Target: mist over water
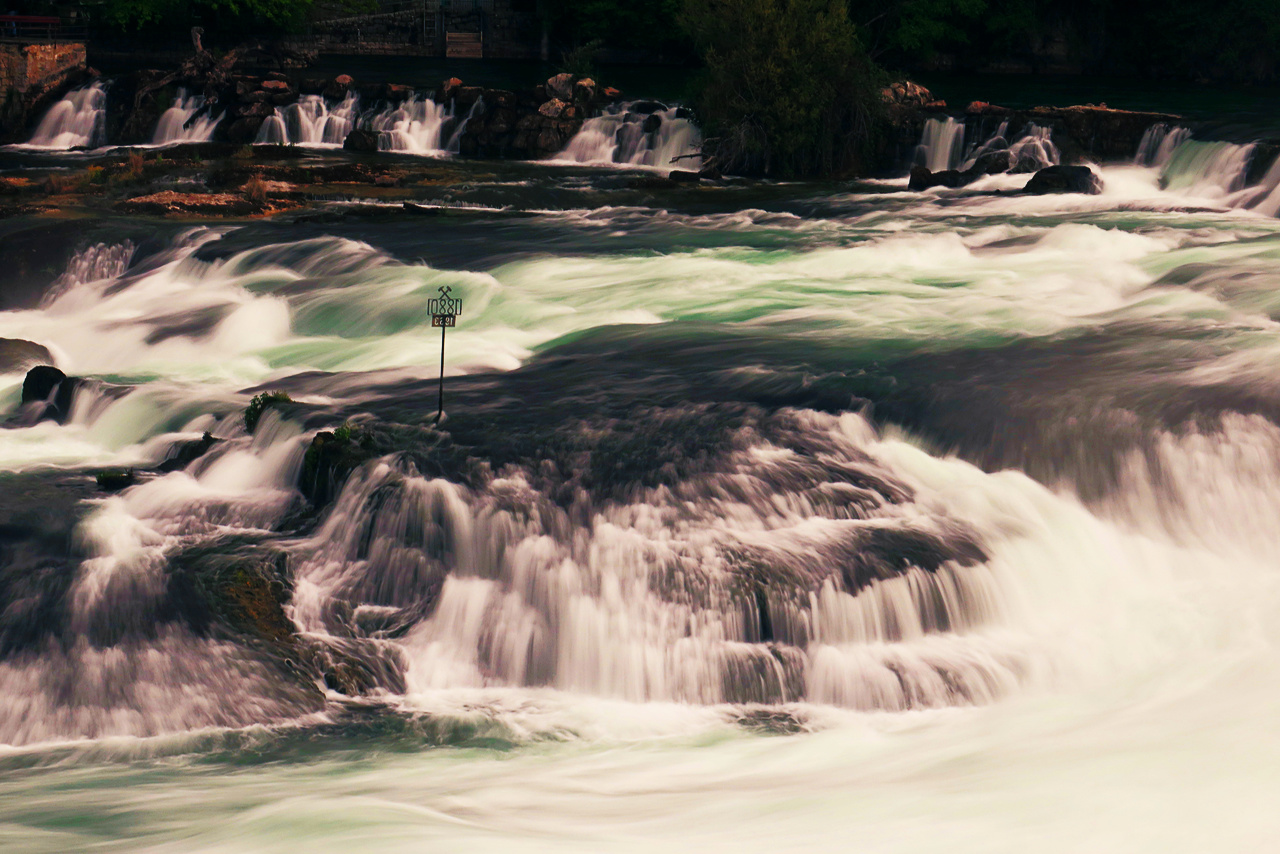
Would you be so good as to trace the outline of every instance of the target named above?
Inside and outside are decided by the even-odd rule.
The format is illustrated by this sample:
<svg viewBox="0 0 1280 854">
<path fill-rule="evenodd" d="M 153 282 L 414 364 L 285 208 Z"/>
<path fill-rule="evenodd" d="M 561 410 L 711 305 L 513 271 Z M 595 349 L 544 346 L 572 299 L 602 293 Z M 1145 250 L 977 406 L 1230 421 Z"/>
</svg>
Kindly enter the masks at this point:
<svg viewBox="0 0 1280 854">
<path fill-rule="evenodd" d="M 1168 127 L 1145 138 L 1133 162 L 1101 165 L 1102 195 L 1009 195 L 1027 176 L 992 174 L 961 190 L 906 191 L 906 179 L 835 186 L 721 186 L 657 199 L 629 188 L 617 169 L 485 165 L 453 201 L 476 206 L 466 218 L 360 217 L 191 227 L 158 241 L 97 239 L 70 255 L 36 305 L 0 314 L 0 336 L 44 344 L 67 374 L 84 378 L 65 423 L 22 421 L 19 371 L 0 377 L 0 468 L 6 492 L 0 626 L 0 837 L 9 851 L 560 850 L 857 850 L 878 851 L 1263 851 L 1276 836 L 1280 581 L 1274 520 L 1280 510 L 1280 301 L 1274 296 L 1280 222 L 1263 214 L 1275 182 L 1245 188 L 1241 146 L 1196 142 Z M 226 559 L 279 561 L 291 580 L 282 608 L 298 644 L 287 657 L 251 634 L 217 632 L 185 586 L 198 568 Z M 643 166 L 680 119 L 672 112 L 649 141 L 630 138 L 626 115 L 606 117 L 567 159 Z M 347 424 L 377 451 L 334 483 L 306 480 L 313 437 Z M 384 117 L 392 148 L 441 149 L 452 116 L 419 99 Z M 433 427 L 440 342 L 425 310 L 443 286 L 464 301 L 446 348 L 446 420 Z M 318 103 L 279 118 L 283 129 L 323 145 L 346 109 Z M 959 168 L 986 146 L 938 126 L 920 156 Z M 90 473 L 103 466 L 157 469 L 117 494 L 97 491 Z M 246 429 L 244 406 L 262 389 L 284 389 L 294 400 Z M 341 662 L 367 690 L 298 673 L 312 658 Z M 1047 163 L 1058 157 L 1050 135 L 1033 130 L 1006 144 Z M 216 440 L 191 464 L 161 471 L 181 446 Z"/>
</svg>

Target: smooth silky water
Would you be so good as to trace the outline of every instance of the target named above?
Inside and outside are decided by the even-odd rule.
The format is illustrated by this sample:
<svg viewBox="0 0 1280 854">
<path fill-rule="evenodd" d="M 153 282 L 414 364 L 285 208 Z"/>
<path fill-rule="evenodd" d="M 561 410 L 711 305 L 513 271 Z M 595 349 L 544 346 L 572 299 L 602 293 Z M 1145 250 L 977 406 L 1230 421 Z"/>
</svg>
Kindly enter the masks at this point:
<svg viewBox="0 0 1280 854">
<path fill-rule="evenodd" d="M 107 240 L 70 257 L 38 308 L 0 313 L 0 335 L 45 343 L 66 372 L 103 381 L 80 392 L 70 422 L 0 430 L 0 467 L 22 482 L 59 482 L 88 467 L 156 464 L 174 442 L 210 431 L 223 442 L 196 464 L 91 502 L 71 535 L 84 555 L 62 588 L 9 583 L 0 693 L 0 846 L 5 851 L 616 851 L 1270 851 L 1280 782 L 1280 331 L 1280 221 L 1237 205 L 1228 149 L 1171 155 L 1151 140 L 1139 163 L 1104 166 L 1102 196 L 1011 197 L 1025 176 L 991 176 L 966 189 L 907 193 L 904 180 L 850 185 L 726 186 L 648 196 L 617 168 L 475 164 L 475 179 L 439 201 L 466 214 L 432 219 L 402 215 L 193 227 L 153 245 Z M 295 582 L 287 614 L 306 636 L 400 664 L 401 675 L 359 700 L 330 691 L 316 708 L 245 642 L 207 637 L 163 615 L 168 554 L 226 535 L 266 537 L 286 550 Z M 465 304 L 448 344 L 444 430 L 469 448 L 469 477 L 390 455 L 356 470 L 314 525 L 296 527 L 298 473 L 311 435 L 346 422 L 431 420 L 439 344 L 425 305 L 446 284 Z M 267 413 L 252 437 L 239 418 L 252 392 L 285 388 L 310 414 Z M 351 637 L 334 628 L 337 612 L 398 630 Z M 16 412 L 21 374 L 0 381 L 0 406 Z M 61 627 L 42 635 L 32 612 Z"/>
</svg>

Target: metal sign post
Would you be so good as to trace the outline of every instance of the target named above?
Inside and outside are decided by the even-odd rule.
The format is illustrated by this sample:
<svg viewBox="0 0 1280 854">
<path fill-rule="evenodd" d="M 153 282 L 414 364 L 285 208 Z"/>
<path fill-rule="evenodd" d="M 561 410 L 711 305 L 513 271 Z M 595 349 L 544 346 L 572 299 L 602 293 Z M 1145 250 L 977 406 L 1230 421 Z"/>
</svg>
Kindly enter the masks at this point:
<svg viewBox="0 0 1280 854">
<path fill-rule="evenodd" d="M 443 415 L 443 384 L 445 357 L 445 337 L 447 328 L 456 327 L 456 317 L 461 313 L 462 305 L 462 299 L 451 297 L 451 286 L 441 286 L 440 291 L 440 297 L 429 300 L 428 310 L 432 317 L 432 326 L 441 328 L 441 356 L 438 401 L 438 411 L 435 422 L 439 423 Z"/>
</svg>

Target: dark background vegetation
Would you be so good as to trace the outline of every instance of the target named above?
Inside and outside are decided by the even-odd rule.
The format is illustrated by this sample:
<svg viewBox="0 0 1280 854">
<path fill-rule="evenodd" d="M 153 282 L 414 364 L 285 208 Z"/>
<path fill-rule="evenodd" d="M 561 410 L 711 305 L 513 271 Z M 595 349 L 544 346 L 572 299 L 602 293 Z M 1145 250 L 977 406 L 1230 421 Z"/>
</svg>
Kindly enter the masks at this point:
<svg viewBox="0 0 1280 854">
<path fill-rule="evenodd" d="M 879 91 L 890 78 L 911 75 L 1001 72 L 1028 75 L 1108 75 L 1125 79 L 1244 85 L 1276 83 L 1280 78 L 1280 0 L 504 0 L 510 9 L 537 23 L 529 31 L 545 37 L 551 59 L 577 74 L 590 74 L 595 57 L 687 66 L 693 85 L 690 98 L 706 135 L 712 161 L 725 170 L 780 176 L 855 174 L 867 159 L 885 125 Z M 26 14 L 85 12 L 91 33 L 136 44 L 187 41 L 191 25 L 204 26 L 207 46 L 217 48 L 248 39 L 306 32 L 309 21 L 374 11 L 407 0 L 92 0 L 69 7 L 39 0 L 14 0 L 9 9 Z"/>
<path fill-rule="evenodd" d="M 1048 73 L 1114 74 L 1153 79 L 1255 83 L 1280 82 L 1280 0 L 841 0 L 864 52 L 884 67 L 908 71 L 938 68 L 961 71 L 997 70 Z M 183 38 L 192 24 L 230 33 L 265 36 L 305 30 L 309 16 L 346 8 L 355 12 L 376 10 L 380 0 L 92 0 L 77 4 L 32 0 L 9 0 L 4 10 L 27 14 L 65 14 L 74 7 L 87 12 L 95 27 L 117 32 Z M 605 48 L 666 61 L 696 62 L 700 53 L 686 16 L 688 6 L 698 6 L 700 17 L 709 13 L 736 14 L 743 6 L 734 0 L 512 0 L 512 5 L 535 14 L 547 25 L 554 51 L 561 52 L 596 40 Z M 804 18 L 812 8 L 799 0 L 778 0 L 787 17 Z"/>
</svg>

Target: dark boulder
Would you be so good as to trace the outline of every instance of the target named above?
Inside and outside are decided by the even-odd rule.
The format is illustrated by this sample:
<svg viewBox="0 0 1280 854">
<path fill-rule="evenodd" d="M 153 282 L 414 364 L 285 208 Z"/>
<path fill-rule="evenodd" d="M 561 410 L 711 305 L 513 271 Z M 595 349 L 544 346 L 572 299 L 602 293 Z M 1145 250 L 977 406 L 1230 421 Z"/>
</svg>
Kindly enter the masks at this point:
<svg viewBox="0 0 1280 854">
<path fill-rule="evenodd" d="M 0 374 L 17 372 L 28 369 L 35 365 L 49 365 L 54 362 L 53 355 L 43 346 L 26 340 L 0 338 Z"/>
<path fill-rule="evenodd" d="M 1008 173 L 1014 162 L 1013 155 L 1007 150 L 997 150 L 981 155 L 967 172 L 975 173 L 981 175 Z"/>
<path fill-rule="evenodd" d="M 43 365 L 32 368 L 24 378 L 21 401 L 24 408 L 30 408 L 31 417 L 27 420 L 42 420 L 51 419 L 63 424 L 69 419 L 76 390 L 83 381 L 76 377 L 69 377 L 56 367 Z"/>
<path fill-rule="evenodd" d="M 351 76 L 343 74 L 336 77 L 325 86 L 322 94 L 326 98 L 333 100 L 340 100 L 344 99 L 354 84 L 354 80 Z"/>
<path fill-rule="evenodd" d="M 190 440 L 177 443 L 169 450 L 165 460 L 158 465 L 156 470 L 162 472 L 169 472 L 182 470 L 209 451 L 213 446 L 221 441 L 206 431 L 199 440 Z"/>
<path fill-rule="evenodd" d="M 98 488 L 105 492 L 118 492 L 136 484 L 137 480 L 136 475 L 132 469 L 122 470 L 105 470 L 97 473 L 95 477 Z"/>
<path fill-rule="evenodd" d="M 225 134 L 226 140 L 231 143 L 238 144 L 250 144 L 256 139 L 264 121 L 263 117 L 247 117 L 237 119 L 228 125 Z"/>
<path fill-rule="evenodd" d="M 661 115 L 655 113 L 647 116 L 642 125 L 642 129 L 644 133 L 655 133 L 662 127 L 663 120 Z"/>
<path fill-rule="evenodd" d="M 572 74 L 565 72 L 553 76 L 546 81 L 546 91 L 550 97 L 559 99 L 563 101 L 572 101 L 574 94 L 574 80 Z"/>
<path fill-rule="evenodd" d="M 701 179 L 701 173 L 687 170 L 673 170 L 668 174 L 668 178 L 673 181 L 683 183 L 698 183 Z"/>
<path fill-rule="evenodd" d="M 1040 170 L 1034 174 L 1024 189 L 1025 193 L 1036 194 L 1063 193 L 1101 194 L 1103 187 L 1101 179 L 1087 166 L 1051 166 Z"/>
<path fill-rule="evenodd" d="M 344 150 L 360 152 L 378 152 L 378 133 L 361 129 L 353 129 L 344 140 L 343 146 Z"/>
<path fill-rule="evenodd" d="M 915 166 L 911 171 L 908 189 L 917 191 L 939 186 L 949 188 L 958 188 L 975 180 L 979 175 L 951 170 L 932 172 L 924 166 Z"/>
<path fill-rule="evenodd" d="M 573 89 L 573 94 L 575 102 L 582 104 L 587 104 L 591 103 L 596 99 L 597 91 L 597 86 L 595 81 L 590 78 L 583 78 L 575 83 Z"/>
</svg>

